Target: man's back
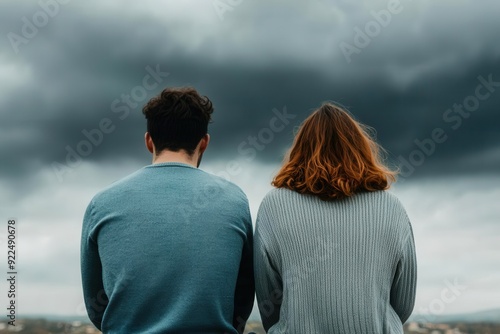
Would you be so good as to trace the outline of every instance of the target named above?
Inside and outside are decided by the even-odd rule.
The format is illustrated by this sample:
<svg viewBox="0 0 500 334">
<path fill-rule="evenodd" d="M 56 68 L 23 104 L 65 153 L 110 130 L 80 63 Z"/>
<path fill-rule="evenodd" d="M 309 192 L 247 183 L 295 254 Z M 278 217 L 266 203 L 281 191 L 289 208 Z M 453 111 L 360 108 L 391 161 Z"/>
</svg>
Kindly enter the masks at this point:
<svg viewBox="0 0 500 334">
<path fill-rule="evenodd" d="M 106 333 L 236 333 L 235 327 L 250 314 L 253 302 L 252 239 L 252 226 L 246 197 L 238 187 L 226 181 L 184 163 L 159 163 L 145 167 L 126 178 L 114 184 L 94 197 L 85 214 L 82 238 L 82 275 L 87 308 L 92 321 Z M 98 279 L 102 272 L 102 282 Z"/>
</svg>

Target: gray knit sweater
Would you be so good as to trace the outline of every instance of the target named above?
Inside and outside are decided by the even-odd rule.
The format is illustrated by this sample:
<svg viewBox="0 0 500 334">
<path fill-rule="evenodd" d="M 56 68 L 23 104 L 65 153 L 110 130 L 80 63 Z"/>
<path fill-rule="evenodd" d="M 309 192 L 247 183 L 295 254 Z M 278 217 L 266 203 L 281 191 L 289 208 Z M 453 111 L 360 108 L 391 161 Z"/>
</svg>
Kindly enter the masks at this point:
<svg viewBox="0 0 500 334">
<path fill-rule="evenodd" d="M 416 287 L 416 259 L 412 228 L 405 209 L 395 196 L 385 191 L 363 192 L 346 199 L 327 202 L 314 196 L 304 195 L 285 189 L 274 189 L 267 194 L 259 209 L 256 226 L 254 252 L 256 287 L 259 309 L 265 329 L 270 333 L 305 334 L 366 334 L 371 333 L 384 334 L 403 333 L 403 325 L 413 310 Z"/>
</svg>

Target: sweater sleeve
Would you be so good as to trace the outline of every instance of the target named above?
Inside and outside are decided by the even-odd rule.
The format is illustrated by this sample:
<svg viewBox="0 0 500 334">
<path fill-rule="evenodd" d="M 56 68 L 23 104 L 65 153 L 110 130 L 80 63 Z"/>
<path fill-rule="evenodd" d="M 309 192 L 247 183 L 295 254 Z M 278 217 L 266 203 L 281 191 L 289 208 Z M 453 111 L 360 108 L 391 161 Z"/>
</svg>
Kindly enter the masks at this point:
<svg viewBox="0 0 500 334">
<path fill-rule="evenodd" d="M 246 238 L 243 246 L 240 267 L 236 285 L 233 321 L 233 326 L 237 329 L 239 333 L 243 333 L 246 322 L 250 315 L 253 307 L 255 291 L 253 261 L 253 232 L 251 218 L 248 206 L 247 206 L 245 216 Z"/>
<path fill-rule="evenodd" d="M 101 326 L 102 318 L 108 302 L 108 298 L 104 290 L 102 275 L 102 267 L 98 251 L 97 241 L 90 235 L 95 222 L 93 222 L 93 202 L 91 202 L 87 208 L 84 216 L 83 223 L 81 241 L 81 270 L 84 300 L 89 318 L 96 327 L 101 331 Z"/>
<path fill-rule="evenodd" d="M 399 262 L 398 261 L 396 272 L 392 283 L 390 299 L 390 303 L 400 318 L 402 323 L 404 324 L 410 316 L 414 307 L 416 290 L 417 270 L 417 265 L 415 247 L 413 233 L 410 225 L 410 231 L 403 243 L 402 253 Z"/>
<path fill-rule="evenodd" d="M 261 207 L 257 217 L 254 250 L 254 257 L 255 279 L 257 300 L 263 326 L 267 332 L 275 323 L 279 322 L 279 317 L 283 292 L 283 285 L 280 273 L 276 266 L 273 264 L 274 260 L 267 246 L 266 235 L 269 235 L 267 229 L 271 222 L 263 207 Z"/>
</svg>

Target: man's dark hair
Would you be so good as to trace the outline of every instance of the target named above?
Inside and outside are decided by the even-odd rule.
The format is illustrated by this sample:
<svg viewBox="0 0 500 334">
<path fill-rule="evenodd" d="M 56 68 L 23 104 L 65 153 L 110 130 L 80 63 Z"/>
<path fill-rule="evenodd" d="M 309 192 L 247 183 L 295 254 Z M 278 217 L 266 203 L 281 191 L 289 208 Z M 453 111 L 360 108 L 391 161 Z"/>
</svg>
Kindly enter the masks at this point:
<svg viewBox="0 0 500 334">
<path fill-rule="evenodd" d="M 198 92 L 192 87 L 182 87 L 180 88 L 166 88 L 157 96 L 153 98 L 144 106 L 142 111 L 147 120 L 147 129 L 158 153 L 166 149 L 176 152 L 184 150 L 190 155 L 192 155 L 199 141 L 207 134 L 208 124 L 211 120 L 211 115 L 213 112 L 212 102 L 205 96 L 200 96 Z"/>
</svg>

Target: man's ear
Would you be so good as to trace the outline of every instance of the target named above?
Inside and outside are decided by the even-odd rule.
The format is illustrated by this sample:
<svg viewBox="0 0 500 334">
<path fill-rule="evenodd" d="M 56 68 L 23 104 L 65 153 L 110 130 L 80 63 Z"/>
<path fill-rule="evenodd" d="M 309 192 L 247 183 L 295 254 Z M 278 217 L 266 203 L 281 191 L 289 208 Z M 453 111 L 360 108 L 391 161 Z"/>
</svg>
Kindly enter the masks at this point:
<svg viewBox="0 0 500 334">
<path fill-rule="evenodd" d="M 199 147 L 199 153 L 202 154 L 203 154 L 206 149 L 207 148 L 210 141 L 210 135 L 208 133 L 204 135 L 204 137 L 200 140 Z"/>
<path fill-rule="evenodd" d="M 146 147 L 150 153 L 154 154 L 155 150 L 153 141 L 148 131 L 147 133 L 146 131 L 145 136 L 145 143 Z"/>
</svg>

